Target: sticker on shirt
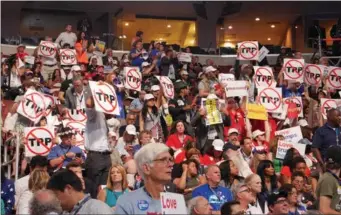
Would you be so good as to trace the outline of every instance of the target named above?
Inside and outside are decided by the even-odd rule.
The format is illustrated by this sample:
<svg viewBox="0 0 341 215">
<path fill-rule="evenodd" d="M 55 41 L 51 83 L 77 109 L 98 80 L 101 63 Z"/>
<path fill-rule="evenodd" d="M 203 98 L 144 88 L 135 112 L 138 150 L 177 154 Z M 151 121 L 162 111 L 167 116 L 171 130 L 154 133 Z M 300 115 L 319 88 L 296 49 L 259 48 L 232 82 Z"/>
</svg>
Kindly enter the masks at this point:
<svg viewBox="0 0 341 215">
<path fill-rule="evenodd" d="M 212 140 L 215 139 L 216 136 L 218 135 L 216 130 L 215 129 L 213 130 L 208 131 L 208 139 Z"/>
<path fill-rule="evenodd" d="M 149 207 L 149 203 L 145 200 L 139 200 L 137 204 L 138 208 L 142 211 L 144 211 L 148 209 Z"/>
<path fill-rule="evenodd" d="M 224 195 L 221 194 L 223 193 L 218 194 L 217 192 L 217 195 L 213 195 L 209 196 L 209 203 L 212 204 L 222 204 L 226 202 L 226 199 Z M 218 197 L 219 195 L 219 199 Z"/>
</svg>

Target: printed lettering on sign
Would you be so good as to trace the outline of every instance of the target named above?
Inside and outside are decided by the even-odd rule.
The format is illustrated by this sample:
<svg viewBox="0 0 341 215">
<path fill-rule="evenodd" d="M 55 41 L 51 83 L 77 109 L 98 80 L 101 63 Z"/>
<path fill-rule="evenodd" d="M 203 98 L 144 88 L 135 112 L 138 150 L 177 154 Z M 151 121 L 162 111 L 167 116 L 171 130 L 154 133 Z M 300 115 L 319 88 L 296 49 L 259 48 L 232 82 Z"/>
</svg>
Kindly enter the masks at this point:
<svg viewBox="0 0 341 215">
<path fill-rule="evenodd" d="M 305 62 L 304 64 L 304 59 L 289 59 L 285 58 L 284 61 L 283 67 L 284 69 L 284 79 L 287 80 L 293 80 L 302 83 L 304 78 L 304 68 Z"/>
<path fill-rule="evenodd" d="M 281 112 L 282 110 L 282 92 L 281 88 L 260 88 L 258 91 L 258 96 L 260 100 L 260 103 L 266 108 L 268 112 L 277 113 Z"/>
<path fill-rule="evenodd" d="M 321 84 L 322 79 L 324 70 L 324 66 L 311 64 L 306 64 L 305 67 L 304 71 L 305 73 L 305 79 L 304 79 L 306 84 L 313 86 L 320 86 Z"/>
<path fill-rule="evenodd" d="M 60 52 L 60 59 L 61 65 L 73 65 L 77 64 L 76 51 L 73 49 L 61 49 Z"/>
<path fill-rule="evenodd" d="M 75 137 L 76 145 L 79 146 L 84 145 L 84 140 L 85 124 L 81 122 L 79 122 L 64 120 L 66 121 L 63 121 L 64 126 L 67 127 L 71 128 L 74 132 L 75 133 Z"/>
<path fill-rule="evenodd" d="M 284 98 L 283 101 L 284 103 L 289 104 L 289 102 L 294 102 L 296 105 L 299 111 L 298 114 L 299 112 L 299 117 L 303 117 L 303 108 L 302 97 L 291 97 L 289 98 Z"/>
<path fill-rule="evenodd" d="M 93 81 L 89 81 L 89 85 L 91 89 L 95 104 L 95 109 L 100 112 L 103 112 L 108 114 L 119 115 L 119 111 L 120 112 L 116 94 L 115 89 L 110 85 L 106 83 L 99 84 L 99 83 Z"/>
<path fill-rule="evenodd" d="M 184 195 L 175 193 L 165 192 L 161 192 L 161 200 L 162 214 L 187 214 L 187 208 L 185 202 Z"/>
<path fill-rule="evenodd" d="M 328 110 L 332 108 L 336 108 L 340 106 L 341 106 L 341 99 L 330 99 L 322 98 L 321 101 L 320 105 L 321 104 L 320 108 L 322 115 L 324 119 L 327 119 L 327 114 Z"/>
<path fill-rule="evenodd" d="M 69 116 L 67 117 L 74 121 L 79 122 L 85 122 L 87 121 L 87 117 L 85 113 L 85 109 L 78 109 L 80 110 L 74 109 L 68 109 L 67 115 Z"/>
<path fill-rule="evenodd" d="M 168 78 L 170 77 L 162 76 L 156 76 L 160 83 L 162 87 L 165 97 L 172 99 L 174 98 L 174 87 L 172 81 Z"/>
<path fill-rule="evenodd" d="M 139 68 L 137 67 L 126 67 L 124 68 L 125 80 L 125 88 L 137 91 L 141 91 L 142 74 L 141 73 Z"/>
<path fill-rule="evenodd" d="M 47 41 L 41 41 L 38 50 L 38 55 L 41 56 L 52 58 L 54 58 L 56 56 L 57 50 L 57 45 L 58 44 Z"/>
<path fill-rule="evenodd" d="M 272 68 L 268 67 L 266 67 L 254 66 L 255 75 L 254 76 L 254 81 L 257 88 L 260 87 L 271 87 L 274 85 Z"/>
<path fill-rule="evenodd" d="M 258 60 L 259 54 L 259 49 L 258 42 L 252 41 L 245 41 L 247 42 L 238 43 L 238 50 L 241 52 L 237 55 L 237 59 L 242 60 Z"/>
<path fill-rule="evenodd" d="M 182 62 L 191 63 L 192 61 L 192 54 L 190 53 L 184 53 L 182 52 L 177 55 L 178 59 L 178 61 Z"/>
<path fill-rule="evenodd" d="M 337 89 L 341 89 L 341 68 L 337 67 L 328 67 L 328 86 L 331 88 Z"/>
<path fill-rule="evenodd" d="M 48 154 L 53 146 L 53 140 L 55 137 L 54 133 L 54 129 L 51 127 L 26 127 L 25 129 L 24 127 L 25 141 L 25 156 L 30 157 L 32 157 L 38 155 L 43 155 L 43 156 Z"/>
</svg>

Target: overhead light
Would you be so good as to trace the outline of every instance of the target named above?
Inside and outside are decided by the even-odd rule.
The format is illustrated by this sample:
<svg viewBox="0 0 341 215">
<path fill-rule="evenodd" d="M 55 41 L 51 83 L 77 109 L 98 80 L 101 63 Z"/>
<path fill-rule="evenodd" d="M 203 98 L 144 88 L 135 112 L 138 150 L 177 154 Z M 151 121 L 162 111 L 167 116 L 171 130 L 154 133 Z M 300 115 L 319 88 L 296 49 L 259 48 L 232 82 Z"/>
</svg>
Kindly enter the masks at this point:
<svg viewBox="0 0 341 215">
<path fill-rule="evenodd" d="M 228 39 L 226 40 L 229 42 L 232 40 Z"/>
<path fill-rule="evenodd" d="M 275 25 L 271 25 L 271 28 L 275 28 Z"/>
<path fill-rule="evenodd" d="M 222 27 L 220 27 L 220 30 L 224 30 L 224 28 Z"/>
<path fill-rule="evenodd" d="M 272 40 L 270 39 L 272 38 L 267 38 L 268 41 Z"/>
<path fill-rule="evenodd" d="M 129 26 L 129 23 L 127 22 L 126 21 L 125 26 Z"/>
<path fill-rule="evenodd" d="M 295 28 L 297 29 L 298 27 L 296 24 Z"/>
<path fill-rule="evenodd" d="M 192 45 L 195 43 L 195 40 L 192 40 L 190 41 Z"/>
<path fill-rule="evenodd" d="M 257 17 L 256 16 L 255 21 L 260 21 L 260 19 L 261 18 Z"/>
<path fill-rule="evenodd" d="M 126 35 L 123 35 L 124 40 L 126 37 L 127 39 Z"/>
<path fill-rule="evenodd" d="M 119 36 L 119 39 L 122 39 L 122 36 Z"/>
<path fill-rule="evenodd" d="M 162 39 L 164 38 L 159 38 L 160 41 L 164 40 Z"/>
<path fill-rule="evenodd" d="M 171 25 L 169 24 L 168 23 L 167 28 L 171 28 Z"/>
<path fill-rule="evenodd" d="M 233 27 L 232 26 L 228 26 L 228 29 L 232 29 Z"/>
</svg>

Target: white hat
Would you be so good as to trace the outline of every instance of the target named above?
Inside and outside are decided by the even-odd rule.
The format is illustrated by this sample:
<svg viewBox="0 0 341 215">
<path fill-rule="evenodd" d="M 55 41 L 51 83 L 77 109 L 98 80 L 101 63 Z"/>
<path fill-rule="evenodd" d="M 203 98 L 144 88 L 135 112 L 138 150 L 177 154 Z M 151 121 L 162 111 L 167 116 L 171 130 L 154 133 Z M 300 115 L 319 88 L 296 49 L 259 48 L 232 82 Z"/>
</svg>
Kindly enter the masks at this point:
<svg viewBox="0 0 341 215">
<path fill-rule="evenodd" d="M 212 66 L 208 66 L 205 70 L 205 73 L 213 72 L 217 70 L 217 69 Z"/>
<path fill-rule="evenodd" d="M 148 62 L 143 62 L 142 65 L 142 67 L 145 67 L 150 65 L 150 63 Z"/>
<path fill-rule="evenodd" d="M 80 71 L 81 69 L 79 65 L 74 65 L 71 67 L 71 71 Z"/>
<path fill-rule="evenodd" d="M 239 136 L 239 131 L 235 128 L 230 128 L 228 131 L 228 136 L 232 134 L 233 133 L 237 133 Z"/>
<path fill-rule="evenodd" d="M 154 99 L 155 97 L 151 94 L 146 94 L 144 97 L 144 101 L 151 100 L 149 99 Z"/>
<path fill-rule="evenodd" d="M 257 129 L 257 131 L 256 129 L 253 133 L 252 131 L 252 138 L 254 139 L 259 136 L 265 134 L 265 132 L 261 131 Z"/>
<path fill-rule="evenodd" d="M 302 119 L 298 121 L 298 125 L 302 127 L 304 127 L 308 126 L 308 124 L 306 120 L 304 119 Z"/>
<path fill-rule="evenodd" d="M 136 129 L 134 125 L 127 125 L 126 128 L 126 132 L 130 135 L 136 135 Z"/>
<path fill-rule="evenodd" d="M 151 91 L 159 91 L 160 90 L 160 86 L 158 85 L 154 85 L 151 87 Z"/>
<path fill-rule="evenodd" d="M 219 139 L 215 139 L 212 144 L 215 150 L 218 151 L 223 151 L 223 146 L 225 145 L 223 141 L 224 140 Z"/>
<path fill-rule="evenodd" d="M 185 70 L 183 70 L 179 73 L 182 75 L 188 75 L 188 72 Z"/>
<path fill-rule="evenodd" d="M 207 97 L 207 99 L 218 99 L 218 97 L 214 94 L 209 94 Z"/>
</svg>

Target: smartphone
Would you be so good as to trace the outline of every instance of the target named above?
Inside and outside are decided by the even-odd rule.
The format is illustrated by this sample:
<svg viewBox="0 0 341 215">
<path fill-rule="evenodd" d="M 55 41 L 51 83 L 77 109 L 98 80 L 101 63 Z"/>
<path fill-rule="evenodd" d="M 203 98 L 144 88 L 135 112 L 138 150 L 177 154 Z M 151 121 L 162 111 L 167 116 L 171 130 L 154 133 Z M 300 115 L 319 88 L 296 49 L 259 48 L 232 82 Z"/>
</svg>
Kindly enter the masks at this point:
<svg viewBox="0 0 341 215">
<path fill-rule="evenodd" d="M 81 158 L 82 154 L 83 153 L 76 153 L 76 157 Z"/>
</svg>

